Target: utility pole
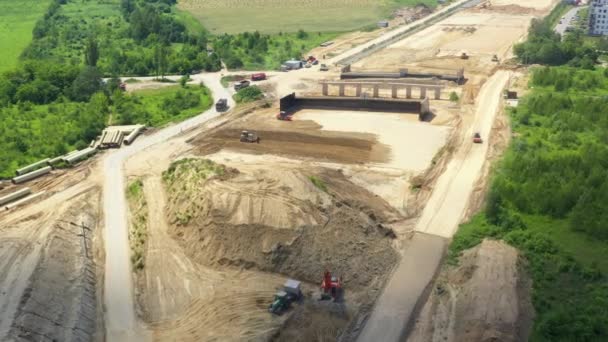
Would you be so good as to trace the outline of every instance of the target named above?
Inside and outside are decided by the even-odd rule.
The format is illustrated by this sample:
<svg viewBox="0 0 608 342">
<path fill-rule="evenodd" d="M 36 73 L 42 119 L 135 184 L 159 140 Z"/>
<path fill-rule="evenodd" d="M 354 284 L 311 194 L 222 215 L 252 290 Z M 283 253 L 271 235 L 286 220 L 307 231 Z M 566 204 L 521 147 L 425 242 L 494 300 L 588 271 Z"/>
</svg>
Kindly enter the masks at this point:
<svg viewBox="0 0 608 342">
<path fill-rule="evenodd" d="M 79 225 L 73 222 L 70 222 L 71 225 L 78 227 L 80 227 L 82 232 L 81 234 L 77 234 L 77 236 L 82 236 L 83 240 L 83 243 L 85 251 L 85 255 L 88 259 L 89 255 L 87 242 L 86 235 L 86 231 L 91 229 L 85 226 L 84 222 L 83 222 Z"/>
</svg>

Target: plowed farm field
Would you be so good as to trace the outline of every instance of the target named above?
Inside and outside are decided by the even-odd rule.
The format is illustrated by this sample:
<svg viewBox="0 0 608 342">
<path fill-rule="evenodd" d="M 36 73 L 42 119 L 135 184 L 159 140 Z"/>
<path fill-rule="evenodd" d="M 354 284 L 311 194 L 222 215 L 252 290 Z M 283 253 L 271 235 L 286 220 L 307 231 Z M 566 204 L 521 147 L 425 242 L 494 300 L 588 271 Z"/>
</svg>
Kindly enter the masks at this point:
<svg viewBox="0 0 608 342">
<path fill-rule="evenodd" d="M 294 32 L 300 29 L 312 32 L 339 32 L 350 31 L 374 24 L 380 19 L 388 18 L 393 10 L 400 7 L 424 4 L 434 8 L 438 0 L 293 0 L 180 0 L 178 4 L 181 9 L 189 12 L 205 26 L 211 33 L 235 33 L 249 31 L 258 31 L 264 33 Z"/>
</svg>

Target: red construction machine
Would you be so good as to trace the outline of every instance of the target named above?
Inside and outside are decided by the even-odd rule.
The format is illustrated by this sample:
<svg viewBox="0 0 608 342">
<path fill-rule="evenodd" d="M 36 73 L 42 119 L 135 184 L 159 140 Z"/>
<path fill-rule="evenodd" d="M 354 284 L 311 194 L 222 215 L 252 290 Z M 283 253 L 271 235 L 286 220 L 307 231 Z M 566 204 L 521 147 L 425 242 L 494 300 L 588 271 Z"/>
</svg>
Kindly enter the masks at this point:
<svg viewBox="0 0 608 342">
<path fill-rule="evenodd" d="M 332 299 L 337 302 L 341 297 L 342 291 L 342 281 L 340 277 L 332 276 L 330 271 L 326 270 L 324 276 L 321 286 L 321 300 L 327 300 Z"/>
<path fill-rule="evenodd" d="M 275 117 L 279 120 L 284 121 L 292 121 L 292 118 L 293 114 L 291 114 L 285 111 L 280 111 L 280 113 Z"/>
</svg>

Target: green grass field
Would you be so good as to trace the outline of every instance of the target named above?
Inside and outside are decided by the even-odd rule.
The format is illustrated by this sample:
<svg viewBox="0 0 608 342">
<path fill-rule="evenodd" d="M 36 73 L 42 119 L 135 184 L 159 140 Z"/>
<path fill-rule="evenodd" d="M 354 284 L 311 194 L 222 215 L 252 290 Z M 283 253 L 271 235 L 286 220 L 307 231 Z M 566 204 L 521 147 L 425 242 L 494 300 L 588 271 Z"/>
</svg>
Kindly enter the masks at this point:
<svg viewBox="0 0 608 342">
<path fill-rule="evenodd" d="M 49 0 L 0 0 L 0 72 L 12 69 L 17 63 L 22 50 L 29 44 L 32 38 L 32 31 L 38 19 L 43 16 L 50 2 Z"/>
<path fill-rule="evenodd" d="M 395 8 L 423 4 L 433 7 L 437 5 L 437 0 L 287 0 L 217 0 L 213 1 L 191 0 L 178 0 L 179 9 L 190 11 L 211 33 L 236 33 L 248 31 L 258 31 L 264 33 L 294 32 L 300 29 L 312 32 L 341 32 L 354 30 L 374 24 L 379 19 L 387 18 Z"/>
</svg>

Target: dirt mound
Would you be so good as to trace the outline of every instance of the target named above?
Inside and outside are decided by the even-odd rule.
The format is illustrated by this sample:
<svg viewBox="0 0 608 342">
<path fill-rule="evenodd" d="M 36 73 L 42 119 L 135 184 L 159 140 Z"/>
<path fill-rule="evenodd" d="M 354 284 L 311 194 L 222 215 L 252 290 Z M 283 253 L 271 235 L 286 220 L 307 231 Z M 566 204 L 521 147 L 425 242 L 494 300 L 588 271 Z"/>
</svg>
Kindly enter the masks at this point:
<svg viewBox="0 0 608 342">
<path fill-rule="evenodd" d="M 521 341 L 527 338 L 532 321 L 532 311 L 530 293 L 531 285 L 519 268 L 518 253 L 516 249 L 500 241 L 484 240 L 480 245 L 465 252 L 460 258 L 458 267 L 448 268 L 441 273 L 430 298 L 426 304 L 408 341 L 422 341 L 432 340 L 453 341 Z"/>
<path fill-rule="evenodd" d="M 371 285 L 376 285 L 398 259 L 392 245 L 393 232 L 381 223 L 399 216 L 385 201 L 343 179 L 338 182 L 324 182 L 331 174 L 320 175 L 311 170 L 296 170 L 270 166 L 266 169 L 260 168 L 249 170 L 245 166 L 237 172 L 233 172 L 231 177 L 211 177 L 204 179 L 186 176 L 186 168 L 174 171 L 182 175 L 173 179 L 165 178 L 169 198 L 168 215 L 171 225 L 170 231 L 185 249 L 186 253 L 199 263 L 211 266 L 237 266 L 284 274 L 303 281 L 317 283 L 326 267 L 343 277 L 345 285 L 351 290 L 360 290 Z M 186 179 L 198 179 L 196 183 L 182 181 Z"/>
</svg>

